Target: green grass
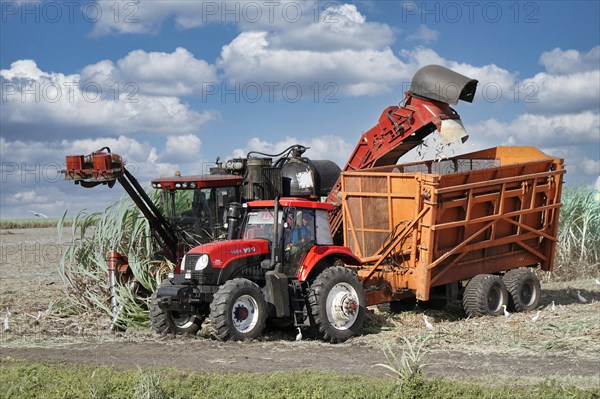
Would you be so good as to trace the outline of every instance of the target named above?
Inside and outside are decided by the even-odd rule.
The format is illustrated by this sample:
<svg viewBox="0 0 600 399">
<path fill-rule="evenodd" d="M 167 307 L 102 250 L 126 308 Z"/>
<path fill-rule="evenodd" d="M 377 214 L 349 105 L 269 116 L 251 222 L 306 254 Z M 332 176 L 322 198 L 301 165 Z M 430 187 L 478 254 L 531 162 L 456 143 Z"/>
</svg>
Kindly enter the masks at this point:
<svg viewBox="0 0 600 399">
<path fill-rule="evenodd" d="M 296 399 L 337 398 L 351 399 L 356 398 L 497 398 L 600 398 L 600 390 L 584 390 L 571 386 L 560 385 L 551 380 L 531 385 L 505 385 L 501 386 L 479 385 L 452 381 L 440 378 L 430 379 L 417 376 L 405 382 L 400 392 L 393 377 L 358 376 L 328 372 L 306 371 L 259 374 L 180 372 L 172 369 L 118 370 L 112 368 L 75 365 L 56 365 L 39 363 L 27 364 L 7 358 L 0 360 L 0 398 L 22 399 L 37 398 L 51 399 L 58 398 L 167 398 L 171 399 L 196 398 L 292 398 Z"/>
<path fill-rule="evenodd" d="M 37 228 L 56 227 L 59 221 L 58 218 L 24 218 L 20 219 L 0 219 L 0 229 L 16 229 L 33 228 Z M 71 220 L 65 220 L 64 223 L 65 226 L 71 226 Z"/>
</svg>

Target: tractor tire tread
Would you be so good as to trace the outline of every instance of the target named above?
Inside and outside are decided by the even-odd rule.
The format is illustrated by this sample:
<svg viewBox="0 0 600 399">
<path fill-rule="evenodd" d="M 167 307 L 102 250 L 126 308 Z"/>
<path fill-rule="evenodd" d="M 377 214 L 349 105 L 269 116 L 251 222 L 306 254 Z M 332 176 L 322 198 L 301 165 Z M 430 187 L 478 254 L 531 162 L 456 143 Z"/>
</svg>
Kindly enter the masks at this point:
<svg viewBox="0 0 600 399">
<path fill-rule="evenodd" d="M 260 291 L 259 286 L 249 280 L 242 278 L 236 278 L 225 282 L 214 295 L 213 300 L 210 305 L 210 318 L 214 331 L 213 335 L 220 340 L 234 339 L 239 340 L 243 340 L 247 338 L 236 337 L 232 335 L 232 328 L 229 324 L 229 307 L 232 298 L 238 292 L 245 289 L 251 289 Z M 259 335 L 265 327 L 266 321 L 266 303 L 264 303 L 262 314 L 258 321 L 257 334 L 253 335 Z"/>
</svg>

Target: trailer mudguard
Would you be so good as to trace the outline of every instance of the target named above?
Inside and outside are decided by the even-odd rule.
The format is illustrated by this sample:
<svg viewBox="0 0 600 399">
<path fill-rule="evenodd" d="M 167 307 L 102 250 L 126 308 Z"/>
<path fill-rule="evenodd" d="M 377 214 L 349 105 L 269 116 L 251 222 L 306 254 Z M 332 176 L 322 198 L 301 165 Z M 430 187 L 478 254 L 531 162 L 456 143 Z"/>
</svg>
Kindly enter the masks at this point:
<svg viewBox="0 0 600 399">
<path fill-rule="evenodd" d="M 326 258 L 338 259 L 348 265 L 360 266 L 361 262 L 359 258 L 354 255 L 348 247 L 340 246 L 313 246 L 308 252 L 298 270 L 296 275 L 299 281 L 306 281 L 306 280 L 315 266 L 321 261 Z"/>
</svg>

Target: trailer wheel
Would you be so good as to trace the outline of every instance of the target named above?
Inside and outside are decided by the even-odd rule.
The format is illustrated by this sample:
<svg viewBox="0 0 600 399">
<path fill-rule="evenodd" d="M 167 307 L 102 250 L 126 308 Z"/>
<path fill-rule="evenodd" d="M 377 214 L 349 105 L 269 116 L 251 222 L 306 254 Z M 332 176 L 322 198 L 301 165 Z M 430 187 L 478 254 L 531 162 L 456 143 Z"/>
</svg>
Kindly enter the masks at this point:
<svg viewBox="0 0 600 399">
<path fill-rule="evenodd" d="M 324 340 L 334 343 L 342 342 L 359 333 L 365 317 L 366 303 L 364 292 L 362 286 L 355 273 L 345 267 L 335 266 L 326 269 L 320 273 L 310 287 L 308 298 L 308 308 L 310 321 L 316 336 Z"/>
<path fill-rule="evenodd" d="M 182 334 L 195 334 L 200 328 L 201 324 L 201 320 L 197 315 L 189 314 L 180 314 L 176 312 L 167 311 L 163 310 L 158 306 L 155 291 L 149 299 L 148 306 L 151 324 L 154 330 L 161 334 L 177 333 Z"/>
<path fill-rule="evenodd" d="M 239 278 L 228 281 L 220 287 L 218 291 L 214 295 L 213 300 L 210 306 L 210 318 L 212 321 L 216 337 L 223 340 L 229 339 L 236 340 L 244 340 L 256 338 L 260 336 L 266 324 L 267 308 L 266 302 L 258 285 L 246 279 Z"/>
<path fill-rule="evenodd" d="M 507 305 L 509 295 L 506 287 L 501 277 L 496 275 L 482 274 L 474 277 L 470 280 L 465 289 L 463 297 L 463 307 L 468 316 L 479 316 L 490 315 L 497 316 L 503 314 L 503 305 Z"/>
<path fill-rule="evenodd" d="M 539 279 L 537 277 L 531 270 L 519 268 L 510 270 L 504 275 L 503 279 L 509 293 L 509 306 L 516 311 L 529 311 L 538 307 L 541 299 L 541 287 Z"/>
</svg>

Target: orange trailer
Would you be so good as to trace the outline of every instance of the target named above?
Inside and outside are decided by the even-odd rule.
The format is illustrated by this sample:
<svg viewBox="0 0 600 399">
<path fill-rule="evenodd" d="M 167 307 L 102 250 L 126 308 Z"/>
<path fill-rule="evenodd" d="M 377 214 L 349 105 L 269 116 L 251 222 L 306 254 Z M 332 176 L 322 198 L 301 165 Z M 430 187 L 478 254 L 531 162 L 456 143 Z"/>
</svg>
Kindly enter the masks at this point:
<svg viewBox="0 0 600 399">
<path fill-rule="evenodd" d="M 529 269 L 517 269 L 538 266 L 545 271 L 552 271 L 555 252 L 562 181 L 565 171 L 562 159 L 549 156 L 533 147 L 497 147 L 438 161 L 427 161 L 342 173 L 342 205 L 345 243 L 364 263 L 357 272 L 364 285 L 369 306 L 414 296 L 420 301 L 428 301 L 433 287 L 446 287 L 446 293 L 464 304 L 468 314 L 499 314 L 507 303 L 518 310 L 529 310 L 539 304 L 539 281 Z"/>
</svg>

